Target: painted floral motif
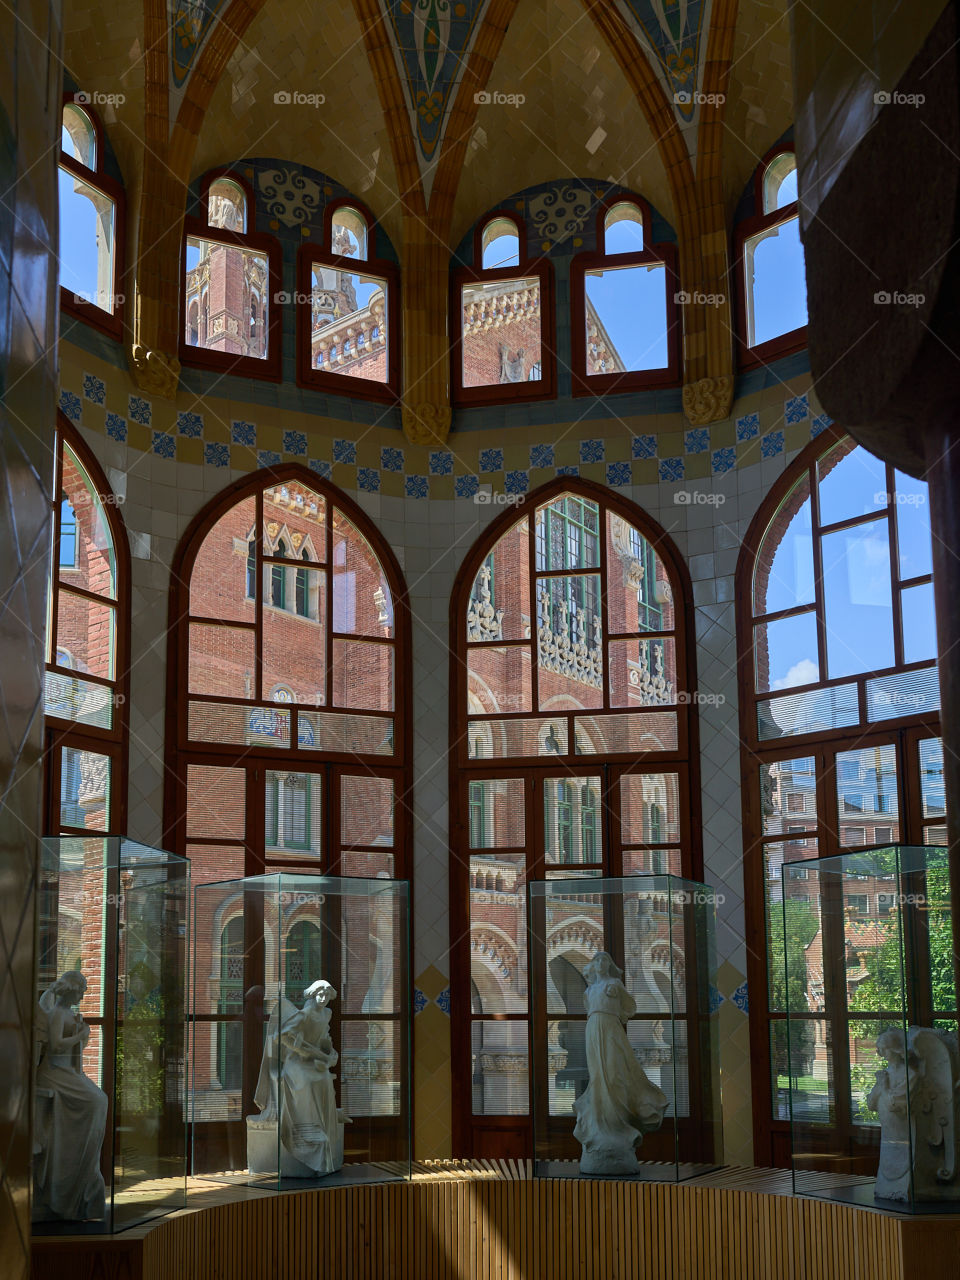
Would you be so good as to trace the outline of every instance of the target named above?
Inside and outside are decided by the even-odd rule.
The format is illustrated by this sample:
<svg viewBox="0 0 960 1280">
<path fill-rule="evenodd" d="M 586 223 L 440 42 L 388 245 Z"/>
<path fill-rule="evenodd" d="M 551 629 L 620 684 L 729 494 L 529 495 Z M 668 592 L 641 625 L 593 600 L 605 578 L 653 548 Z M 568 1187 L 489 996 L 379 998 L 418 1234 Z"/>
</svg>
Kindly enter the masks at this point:
<svg viewBox="0 0 960 1280">
<path fill-rule="evenodd" d="M 381 480 L 379 470 L 366 467 L 359 467 L 357 474 L 357 483 L 360 490 L 366 492 L 379 492 Z"/>
<path fill-rule="evenodd" d="M 127 422 L 125 418 L 112 412 L 107 412 L 105 419 L 105 426 L 108 437 L 118 442 L 123 443 L 127 441 Z"/>
<path fill-rule="evenodd" d="M 314 213 L 323 206 L 321 188 L 297 168 L 278 168 L 261 171 L 258 176 L 258 185 L 268 213 L 287 227 L 296 227 L 310 222 Z"/>
<path fill-rule="evenodd" d="M 541 242 L 548 242 L 551 246 L 566 241 L 569 236 L 582 230 L 588 217 L 595 207 L 593 198 L 587 189 L 573 184 L 560 184 L 527 200 L 528 214 L 535 235 Z"/>
<path fill-rule="evenodd" d="M 405 490 L 406 496 L 417 499 L 426 499 L 429 495 L 429 482 L 428 477 L 421 475 L 410 475 L 405 478 Z"/>
<path fill-rule="evenodd" d="M 652 56 L 682 124 L 694 121 L 699 103 L 696 92 L 706 54 L 707 42 L 704 37 L 709 27 L 710 0 L 620 0 L 633 21 L 635 30 Z"/>
<path fill-rule="evenodd" d="M 436 475 L 441 476 L 453 474 L 453 455 L 448 451 L 432 451 L 429 455 L 429 470 L 431 475 Z"/>
<path fill-rule="evenodd" d="M 722 475 L 733 469 L 736 464 L 736 452 L 734 446 L 728 446 L 714 451 L 711 455 L 711 471 L 713 475 Z"/>
<path fill-rule="evenodd" d="M 449 985 L 436 996 L 435 1002 L 444 1014 L 450 1017 L 451 1005 L 451 991 Z"/>
<path fill-rule="evenodd" d="M 204 447 L 204 463 L 219 468 L 227 467 L 230 461 L 229 446 L 221 442 L 207 442 Z"/>
<path fill-rule="evenodd" d="M 684 437 L 684 449 L 689 454 L 697 454 L 709 450 L 710 436 L 708 428 L 704 427 L 699 427 L 685 431 Z"/>
<path fill-rule="evenodd" d="M 174 459 L 176 455 L 176 444 L 175 437 L 168 433 L 158 431 L 154 431 L 152 439 L 152 452 L 156 455 L 168 459 Z"/>
<path fill-rule="evenodd" d="M 527 471 L 523 470 L 511 470 L 506 473 L 504 482 L 505 492 L 509 494 L 525 494 L 529 488 L 529 476 Z"/>
<path fill-rule="evenodd" d="M 632 481 L 632 471 L 631 464 L 625 460 L 608 464 L 606 471 L 606 478 L 607 484 L 613 487 L 620 487 L 630 485 Z"/>
<path fill-rule="evenodd" d="M 258 467 L 267 468 L 278 466 L 282 463 L 282 458 L 281 454 L 275 451 L 265 450 L 260 450 L 257 454 Z"/>
<path fill-rule="evenodd" d="M 806 394 L 789 398 L 784 402 L 784 419 L 787 425 L 795 424 L 805 420 L 809 417 L 809 397 Z"/>
<path fill-rule="evenodd" d="M 285 452 L 298 456 L 306 456 L 307 450 L 307 441 L 305 433 L 294 431 L 287 431 L 283 433 L 283 448 Z"/>
<path fill-rule="evenodd" d="M 455 493 L 458 498 L 467 498 L 475 496 L 479 490 L 479 481 L 477 475 L 462 475 L 455 478 Z"/>
<path fill-rule="evenodd" d="M 656 436 L 649 434 L 644 434 L 633 437 L 632 446 L 632 456 L 636 459 L 648 459 L 656 456 L 657 448 Z"/>
<path fill-rule="evenodd" d="M 530 447 L 530 466 L 533 468 L 546 468 L 553 467 L 555 462 L 555 449 L 553 445 L 549 444 L 538 444 Z"/>
<path fill-rule="evenodd" d="M 231 423 L 231 440 L 233 444 L 252 448 L 256 446 L 256 428 L 255 424 L 243 421 L 236 420 Z"/>
<path fill-rule="evenodd" d="M 784 432 L 781 430 L 768 433 L 761 440 L 761 456 L 765 458 L 771 458 L 783 452 L 784 448 Z"/>
<path fill-rule="evenodd" d="M 404 467 L 404 455 L 402 450 L 394 447 L 382 447 L 380 453 L 380 465 L 383 470 L 398 473 L 402 472 Z"/>
<path fill-rule="evenodd" d="M 200 414 L 193 412 L 180 412 L 177 416 L 177 433 L 188 438 L 201 438 L 203 430 L 203 419 Z"/>
<path fill-rule="evenodd" d="M 325 460 L 311 459 L 308 465 L 312 471 L 322 478 L 327 480 L 331 479 L 332 469 L 331 463 Z"/>
<path fill-rule="evenodd" d="M 356 446 L 354 442 L 336 438 L 333 442 L 333 452 L 334 462 L 347 465 L 352 465 L 356 463 Z"/>
<path fill-rule="evenodd" d="M 60 407 L 62 411 L 69 420 L 76 424 L 80 423 L 82 415 L 82 403 L 79 396 L 72 392 L 66 390 L 62 390 L 60 396 Z"/>
<path fill-rule="evenodd" d="M 128 415 L 136 423 L 147 426 L 152 422 L 152 407 L 149 401 L 142 398 L 130 395 L 128 402 Z"/>
<path fill-rule="evenodd" d="M 105 401 L 105 383 L 99 378 L 94 375 L 85 373 L 83 376 L 83 397 L 99 405 L 103 405 Z"/>
<path fill-rule="evenodd" d="M 580 462 L 584 464 L 601 463 L 605 458 L 605 445 L 604 441 L 597 439 L 580 441 L 579 452 Z"/>
<path fill-rule="evenodd" d="M 742 442 L 755 437 L 759 434 L 759 413 L 755 412 L 750 414 L 742 416 L 736 419 L 736 434 L 737 442 Z"/>
<path fill-rule="evenodd" d="M 197 54 L 225 0 L 172 0 L 172 71 L 174 84 L 178 89 L 185 83 Z"/>
<path fill-rule="evenodd" d="M 685 463 L 683 457 L 673 457 L 659 460 L 659 479 L 670 482 L 685 479 Z"/>
<path fill-rule="evenodd" d="M 487 473 L 498 471 L 503 469 L 503 449 L 484 449 L 480 451 L 479 464 L 480 472 Z"/>
</svg>

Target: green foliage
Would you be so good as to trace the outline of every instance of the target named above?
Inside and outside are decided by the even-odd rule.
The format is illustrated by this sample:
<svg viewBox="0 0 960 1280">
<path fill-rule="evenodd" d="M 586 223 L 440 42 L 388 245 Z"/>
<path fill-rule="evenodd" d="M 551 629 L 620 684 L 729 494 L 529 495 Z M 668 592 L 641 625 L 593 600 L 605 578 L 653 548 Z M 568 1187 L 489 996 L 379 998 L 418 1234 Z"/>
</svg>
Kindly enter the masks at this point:
<svg viewBox="0 0 960 1280">
<path fill-rule="evenodd" d="M 806 958 L 805 949 L 814 940 L 819 928 L 818 915 L 803 901 L 788 898 L 783 905 L 783 928 L 779 919 L 779 904 L 771 904 L 771 924 L 769 938 L 770 1003 L 772 1009 L 789 1009 L 791 1013 L 808 1011 Z M 811 1024 L 797 1020 L 791 1022 L 789 1035 L 775 1034 L 772 1041 L 773 1068 L 777 1075 L 796 1077 L 806 1075 L 813 1050 L 814 1030 Z"/>
</svg>

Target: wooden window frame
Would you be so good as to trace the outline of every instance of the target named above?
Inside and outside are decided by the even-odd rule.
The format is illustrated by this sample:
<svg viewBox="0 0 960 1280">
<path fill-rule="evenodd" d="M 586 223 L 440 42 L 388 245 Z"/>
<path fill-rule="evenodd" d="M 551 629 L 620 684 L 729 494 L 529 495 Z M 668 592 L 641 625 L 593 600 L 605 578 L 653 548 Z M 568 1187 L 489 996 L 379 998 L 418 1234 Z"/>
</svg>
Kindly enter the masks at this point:
<svg viewBox="0 0 960 1280">
<path fill-rule="evenodd" d="M 197 214 L 184 218 L 179 269 L 179 357 L 182 365 L 239 377 L 278 382 L 282 381 L 282 305 L 276 300 L 282 293 L 282 258 L 280 244 L 273 236 L 248 230 L 255 219 L 255 199 L 253 188 L 241 175 L 227 167 L 209 171 L 203 178 Z M 266 329 L 267 353 L 263 359 L 217 351 L 186 342 L 186 255 L 188 238 L 197 238 L 229 247 L 256 252 L 267 259 L 268 317 Z M 241 234 L 208 225 L 210 188 L 216 181 L 227 179 L 242 189 L 246 200 L 246 232 Z"/>
<path fill-rule="evenodd" d="M 126 299 L 121 287 L 126 274 L 125 249 L 126 220 L 125 193 L 122 184 L 105 173 L 105 134 L 99 115 L 88 103 L 77 101 L 77 93 L 64 92 L 61 103 L 61 131 L 63 109 L 68 106 L 75 107 L 87 117 L 94 131 L 95 165 L 92 169 L 64 153 L 61 144 L 58 155 L 58 170 L 63 169 L 105 195 L 114 206 L 113 284 L 114 312 L 108 312 L 95 303 L 86 301 L 61 285 L 59 291 L 61 312 L 86 324 L 116 341 L 122 340 Z"/>
<path fill-rule="evenodd" d="M 455 407 L 483 406 L 556 399 L 557 394 L 557 354 L 553 266 L 546 257 L 534 258 L 522 255 L 527 251 L 527 230 L 521 218 L 512 210 L 496 209 L 484 216 L 474 229 L 473 264 L 454 270 L 451 283 L 449 329 L 451 341 L 451 399 Z M 466 388 L 463 383 L 463 322 L 462 289 L 467 283 L 485 284 L 534 277 L 540 281 L 540 322 L 541 376 L 538 380 L 519 383 L 502 383 Z M 517 226 L 520 260 L 517 265 L 494 269 L 482 269 L 482 239 L 484 229 L 490 222 L 504 219 Z"/>
<path fill-rule="evenodd" d="M 610 196 L 599 205 L 596 220 L 597 251 L 578 254 L 572 260 L 570 270 L 571 357 L 572 391 L 573 396 L 598 396 L 678 385 L 681 380 L 680 349 L 681 318 L 676 299 L 679 288 L 676 246 L 669 243 L 648 244 L 648 232 L 652 225 L 652 214 L 649 205 L 637 195 Z M 586 307 L 585 280 L 587 272 L 601 268 L 609 269 L 660 264 L 665 268 L 668 363 L 664 369 L 623 371 L 606 374 L 588 374 L 586 366 Z M 642 251 L 607 254 L 605 221 L 612 207 L 626 203 L 634 205 L 641 215 L 644 247 Z"/>
</svg>

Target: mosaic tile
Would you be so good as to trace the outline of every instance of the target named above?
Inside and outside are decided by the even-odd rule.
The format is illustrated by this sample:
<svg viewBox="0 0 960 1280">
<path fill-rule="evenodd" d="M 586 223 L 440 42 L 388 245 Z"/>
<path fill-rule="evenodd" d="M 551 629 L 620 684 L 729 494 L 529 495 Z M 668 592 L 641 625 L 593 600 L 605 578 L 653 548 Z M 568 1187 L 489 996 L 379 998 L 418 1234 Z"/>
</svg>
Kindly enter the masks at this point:
<svg viewBox="0 0 960 1280">
<path fill-rule="evenodd" d="M 756 437 L 759 433 L 759 412 L 753 412 L 736 419 L 736 437 L 738 443 Z"/>
<path fill-rule="evenodd" d="M 448 985 L 435 999 L 435 1003 L 441 1010 L 445 1014 L 449 1017 L 451 1009 L 451 991 Z"/>
<path fill-rule="evenodd" d="M 499 471 L 503 469 L 503 450 L 498 448 L 489 448 L 481 450 L 479 458 L 479 470 L 483 473 L 489 473 Z"/>
<path fill-rule="evenodd" d="M 659 479 L 670 482 L 685 479 L 685 463 L 682 457 L 661 458 L 659 465 Z"/>
<path fill-rule="evenodd" d="M 176 423 L 177 431 L 180 436 L 191 438 L 201 438 L 203 433 L 203 417 L 197 412 L 180 412 L 177 416 Z"/>
<path fill-rule="evenodd" d="M 768 458 L 776 456 L 784 451 L 784 433 L 781 429 L 769 433 L 761 438 L 761 457 Z"/>
<path fill-rule="evenodd" d="M 230 450 L 228 445 L 220 442 L 206 442 L 204 446 L 204 463 L 219 468 L 228 467 L 230 462 Z"/>
<path fill-rule="evenodd" d="M 357 460 L 355 443 L 351 441 L 336 438 L 333 442 L 333 458 L 334 462 L 348 465 L 355 464 Z"/>
<path fill-rule="evenodd" d="M 684 447 L 686 452 L 690 454 L 700 454 L 710 449 L 710 433 L 707 427 L 698 427 L 685 431 L 684 436 Z"/>
<path fill-rule="evenodd" d="M 477 476 L 473 475 L 456 476 L 455 483 L 455 494 L 457 498 L 465 498 L 472 497 L 478 493 L 479 489 L 479 480 Z"/>
<path fill-rule="evenodd" d="M 385 471 L 401 473 L 404 467 L 404 454 L 401 449 L 392 447 L 384 447 L 380 449 L 380 468 Z"/>
<path fill-rule="evenodd" d="M 644 434 L 642 435 L 634 436 L 632 440 L 632 457 L 635 459 L 644 459 L 655 458 L 657 451 L 657 441 L 655 436 L 650 434 Z"/>
<path fill-rule="evenodd" d="M 105 427 L 108 437 L 120 443 L 125 443 L 127 439 L 127 422 L 125 418 L 112 412 L 107 412 L 105 420 Z"/>
<path fill-rule="evenodd" d="M 826 414 L 821 414 L 813 417 L 810 428 L 810 435 L 811 439 L 815 439 L 819 435 L 833 425 L 833 419 Z"/>
<path fill-rule="evenodd" d="M 307 453 L 307 439 L 304 433 L 297 431 L 285 431 L 283 434 L 283 448 L 284 452 L 296 456 L 305 457 Z"/>
<path fill-rule="evenodd" d="M 523 470 L 511 470 L 506 473 L 504 483 L 505 492 L 509 494 L 524 494 L 528 492 L 529 488 L 529 475 L 527 471 Z"/>
<path fill-rule="evenodd" d="M 429 480 L 427 476 L 421 475 L 409 475 L 405 477 L 404 487 L 404 491 L 407 497 L 418 499 L 425 499 L 429 497 Z"/>
<path fill-rule="evenodd" d="M 529 447 L 529 459 L 531 468 L 549 468 L 555 466 L 555 447 L 551 444 L 540 444 Z"/>
<path fill-rule="evenodd" d="M 379 492 L 381 485 L 380 471 L 376 469 L 368 467 L 359 467 L 357 473 L 357 487 L 364 492 Z"/>
<path fill-rule="evenodd" d="M 309 468 L 322 478 L 327 480 L 331 480 L 332 470 L 332 466 L 329 461 L 316 459 L 311 459 L 308 464 Z"/>
<path fill-rule="evenodd" d="M 632 468 L 630 462 L 615 462 L 607 465 L 606 470 L 606 482 L 609 486 L 616 487 L 629 486 L 632 482 Z"/>
<path fill-rule="evenodd" d="M 263 468 L 269 468 L 281 465 L 282 461 L 281 453 L 271 450 L 262 449 L 257 452 L 257 466 Z"/>
<path fill-rule="evenodd" d="M 152 404 L 144 398 L 130 395 L 128 401 L 128 415 L 131 420 L 143 426 L 151 426 L 152 416 Z"/>
<path fill-rule="evenodd" d="M 257 430 L 255 424 L 239 420 L 231 422 L 231 443 L 240 446 L 255 448 L 257 443 Z"/>
<path fill-rule="evenodd" d="M 734 447 L 728 446 L 713 451 L 711 455 L 711 471 L 713 475 L 722 475 L 735 468 L 736 464 L 736 451 Z"/>
<path fill-rule="evenodd" d="M 153 431 L 151 450 L 156 455 L 168 459 L 176 459 L 176 440 L 174 436 L 165 432 Z"/>
<path fill-rule="evenodd" d="M 784 403 L 784 420 L 789 425 L 802 421 L 809 417 L 809 398 L 807 394 L 788 398 Z"/>
<path fill-rule="evenodd" d="M 453 474 L 453 454 L 446 450 L 438 450 L 429 452 L 428 461 L 428 469 L 431 476 L 445 476 Z"/>
<path fill-rule="evenodd" d="M 62 411 L 68 419 L 76 425 L 80 424 L 82 417 L 82 403 L 80 397 L 74 393 L 66 390 L 61 390 L 59 403 Z"/>
<path fill-rule="evenodd" d="M 106 390 L 104 381 L 95 375 L 84 373 L 83 378 L 82 394 L 84 398 L 102 406 L 105 402 L 105 396 Z"/>
<path fill-rule="evenodd" d="M 603 462 L 605 455 L 605 441 L 598 439 L 582 440 L 579 445 L 579 459 L 582 464 L 594 464 Z"/>
</svg>

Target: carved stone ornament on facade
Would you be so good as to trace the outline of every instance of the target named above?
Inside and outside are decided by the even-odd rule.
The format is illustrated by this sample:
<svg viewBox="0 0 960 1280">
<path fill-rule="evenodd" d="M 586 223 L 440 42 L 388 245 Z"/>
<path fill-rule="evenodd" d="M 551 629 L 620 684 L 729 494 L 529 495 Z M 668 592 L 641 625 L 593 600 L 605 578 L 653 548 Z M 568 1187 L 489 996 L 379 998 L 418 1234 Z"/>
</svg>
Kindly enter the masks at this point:
<svg viewBox="0 0 960 1280">
<path fill-rule="evenodd" d="M 705 425 L 723 420 L 730 415 L 733 398 L 733 379 L 728 375 L 716 377 L 707 377 L 685 385 L 682 392 L 682 401 L 684 413 L 692 425 Z"/>
<path fill-rule="evenodd" d="M 176 357 L 167 355 L 159 351 L 149 350 L 144 345 L 134 344 L 130 352 L 130 365 L 135 384 L 139 390 L 151 395 L 171 399 L 175 398 L 178 389 L 181 367 L 180 361 Z"/>
<path fill-rule="evenodd" d="M 583 607 L 578 607 L 572 620 L 566 599 L 558 600 L 554 618 L 548 593 L 541 587 L 538 601 L 539 622 L 537 630 L 538 644 L 538 662 L 541 670 L 551 671 L 596 688 L 602 688 L 603 675 L 602 628 L 600 616 L 594 614 L 590 623 L 593 645 L 588 647 L 587 640 L 588 623 Z"/>
<path fill-rule="evenodd" d="M 467 616 L 468 641 L 477 642 L 498 640 L 502 638 L 502 620 L 504 616 L 504 610 L 495 610 L 492 603 L 490 587 L 491 570 L 489 564 L 484 564 L 478 573 L 476 581 L 478 588 L 477 596 L 470 601 Z"/>
<path fill-rule="evenodd" d="M 78 803 L 83 807 L 102 806 L 106 798 L 109 782 L 109 757 L 83 751 L 80 755 L 80 782 L 77 794 Z"/>
<path fill-rule="evenodd" d="M 413 444 L 426 445 L 442 444 L 446 441 L 451 425 L 451 410 L 449 405 L 440 405 L 427 402 L 420 402 L 412 405 L 404 404 L 402 410 L 402 426 L 407 437 Z"/>
</svg>

